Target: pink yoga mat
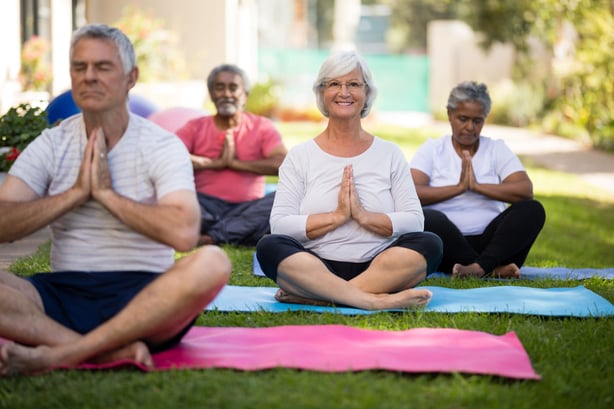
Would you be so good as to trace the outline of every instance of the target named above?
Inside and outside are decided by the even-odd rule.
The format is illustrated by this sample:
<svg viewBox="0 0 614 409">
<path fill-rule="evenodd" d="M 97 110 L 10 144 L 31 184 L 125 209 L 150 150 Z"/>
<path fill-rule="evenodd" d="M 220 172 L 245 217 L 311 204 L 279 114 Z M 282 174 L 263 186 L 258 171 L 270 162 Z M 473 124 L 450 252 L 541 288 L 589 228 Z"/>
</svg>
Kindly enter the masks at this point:
<svg viewBox="0 0 614 409">
<path fill-rule="evenodd" d="M 281 326 L 265 328 L 217 327 L 193 327 L 176 348 L 154 355 L 156 370 L 212 368 L 229 368 L 248 371 L 262 370 L 280 367 L 327 372 L 336 372 L 374 370 L 386 370 L 413 373 L 449 373 L 454 372 L 500 376 L 509 378 L 537 380 L 541 378 L 533 369 L 529 357 L 514 332 L 498 336 L 483 332 L 453 329 L 439 329 L 423 328 L 400 331 L 391 331 L 363 329 L 340 325 L 306 325 L 302 326 Z M 147 370 L 130 360 L 103 365 L 81 364 L 81 369 L 107 369 L 132 366 Z"/>
<path fill-rule="evenodd" d="M 454 372 L 500 376 L 510 378 L 540 380 L 540 376 L 533 370 L 529 357 L 514 332 L 498 336 L 483 332 L 453 329 L 422 328 L 399 331 L 391 331 L 363 329 L 340 325 L 306 325 L 302 326 L 281 326 L 264 328 L 220 327 L 193 327 L 177 347 L 154 355 L 155 370 L 219 368 L 228 368 L 249 371 L 263 370 L 280 367 L 327 372 L 337 372 L 371 370 L 386 370 L 413 373 L 449 373 Z M 143 366 L 131 361 L 119 361 L 104 365 L 82 364 L 78 369 L 109 369 L 133 366 L 146 370 Z"/>
</svg>

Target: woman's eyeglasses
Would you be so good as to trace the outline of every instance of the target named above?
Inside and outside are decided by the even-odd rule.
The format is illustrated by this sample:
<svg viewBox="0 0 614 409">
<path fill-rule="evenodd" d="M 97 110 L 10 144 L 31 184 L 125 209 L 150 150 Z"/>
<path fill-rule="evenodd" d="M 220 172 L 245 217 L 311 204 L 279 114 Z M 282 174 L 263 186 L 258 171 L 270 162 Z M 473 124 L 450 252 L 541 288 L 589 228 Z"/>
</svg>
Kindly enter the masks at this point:
<svg viewBox="0 0 614 409">
<path fill-rule="evenodd" d="M 340 91 L 344 85 L 349 92 L 357 92 L 367 85 L 362 82 L 356 81 L 342 82 L 333 80 L 322 83 L 321 86 L 328 90 Z"/>
</svg>

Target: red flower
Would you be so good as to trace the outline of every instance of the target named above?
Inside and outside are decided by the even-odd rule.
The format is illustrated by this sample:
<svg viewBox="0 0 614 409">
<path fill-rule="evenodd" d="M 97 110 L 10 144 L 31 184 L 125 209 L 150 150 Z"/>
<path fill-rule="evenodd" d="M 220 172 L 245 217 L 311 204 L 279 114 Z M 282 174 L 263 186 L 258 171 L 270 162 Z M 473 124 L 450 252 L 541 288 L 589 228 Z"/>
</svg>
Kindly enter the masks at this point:
<svg viewBox="0 0 614 409">
<path fill-rule="evenodd" d="M 20 153 L 19 149 L 15 148 L 17 147 L 12 147 L 10 152 L 5 155 L 6 160 L 9 161 L 15 161 L 19 155 Z"/>
</svg>

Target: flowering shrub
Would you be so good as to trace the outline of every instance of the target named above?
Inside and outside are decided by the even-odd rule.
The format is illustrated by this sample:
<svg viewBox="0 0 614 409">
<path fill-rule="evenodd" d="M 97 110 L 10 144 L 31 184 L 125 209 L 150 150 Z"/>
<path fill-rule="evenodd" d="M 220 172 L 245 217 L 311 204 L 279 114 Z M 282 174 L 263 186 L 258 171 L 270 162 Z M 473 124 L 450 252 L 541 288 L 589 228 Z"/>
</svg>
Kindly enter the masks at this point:
<svg viewBox="0 0 614 409">
<path fill-rule="evenodd" d="M 10 109 L 0 119 L 0 145 L 3 149 L 0 152 L 0 171 L 7 172 L 22 150 L 45 129 L 49 127 L 46 112 L 39 107 L 32 106 L 28 103 L 24 103 Z"/>
<path fill-rule="evenodd" d="M 24 91 L 46 91 L 52 80 L 51 70 L 47 61 L 47 55 L 50 49 L 49 43 L 43 38 L 36 36 L 32 36 L 29 40 L 24 43 L 21 55 L 21 67 L 19 77 Z"/>
</svg>

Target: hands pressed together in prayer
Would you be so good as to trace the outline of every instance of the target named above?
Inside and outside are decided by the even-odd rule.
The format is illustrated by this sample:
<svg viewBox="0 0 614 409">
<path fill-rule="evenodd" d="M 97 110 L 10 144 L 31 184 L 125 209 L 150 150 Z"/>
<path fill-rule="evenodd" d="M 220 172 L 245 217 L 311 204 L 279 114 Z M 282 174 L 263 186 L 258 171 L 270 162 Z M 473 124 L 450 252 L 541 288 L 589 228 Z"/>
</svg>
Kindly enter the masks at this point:
<svg viewBox="0 0 614 409">
<path fill-rule="evenodd" d="M 220 168 L 231 168 L 232 163 L 236 159 L 236 155 L 233 129 L 229 129 L 225 132 L 223 144 L 222 151 L 219 158 L 220 164 Z"/>
<path fill-rule="evenodd" d="M 462 191 L 458 194 L 461 194 L 467 191 L 477 191 L 478 185 L 472 165 L 472 159 L 471 155 L 469 151 L 463 150 L 462 153 L 462 167 L 458 186 L 462 188 Z"/>
<path fill-rule="evenodd" d="M 353 176 L 353 170 L 352 165 L 347 165 L 344 167 L 341 185 L 338 197 L 338 205 L 335 212 L 342 216 L 340 225 L 352 219 L 362 225 L 361 220 L 365 220 L 366 212 L 363 207 L 355 187 Z"/>
<path fill-rule="evenodd" d="M 354 173 L 351 165 L 346 165 L 343 170 L 336 211 L 331 213 L 333 217 L 325 219 L 308 226 L 307 236 L 311 238 L 318 237 L 352 220 L 356 221 L 360 226 L 376 234 L 386 237 L 392 235 L 392 223 L 389 217 L 384 213 L 371 212 L 365 209 L 362 204 L 354 183 Z"/>
<path fill-rule="evenodd" d="M 481 194 L 492 199 L 512 203 L 532 198 L 532 184 L 525 172 L 517 172 L 509 176 L 500 183 L 478 183 L 475 174 L 472 163 L 472 158 L 470 152 L 465 150 L 461 152 L 462 166 L 459 182 L 457 186 L 459 189 L 457 195 L 470 191 Z"/>
<path fill-rule="evenodd" d="M 86 144 L 84 156 L 80 166 L 79 175 L 73 187 L 79 194 L 81 199 L 81 203 L 86 203 L 91 197 L 97 201 L 103 202 L 105 193 L 112 192 L 112 180 L 109 168 L 107 154 L 107 147 L 103 130 L 100 128 L 95 128 L 91 133 Z"/>
<path fill-rule="evenodd" d="M 222 149 L 218 158 L 214 159 L 206 156 L 198 156 L 191 154 L 192 162 L 195 170 L 210 169 L 217 169 L 234 168 L 237 161 L 234 137 L 234 132 L 232 128 L 229 128 L 224 134 L 220 136 L 220 142 L 222 142 Z"/>
</svg>

